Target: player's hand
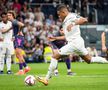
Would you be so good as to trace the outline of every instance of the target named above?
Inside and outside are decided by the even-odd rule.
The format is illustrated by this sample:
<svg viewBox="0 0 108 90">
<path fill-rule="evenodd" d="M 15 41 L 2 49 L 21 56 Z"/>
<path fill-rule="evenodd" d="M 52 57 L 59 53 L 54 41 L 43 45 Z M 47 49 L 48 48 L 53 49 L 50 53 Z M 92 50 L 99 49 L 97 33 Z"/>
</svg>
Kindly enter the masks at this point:
<svg viewBox="0 0 108 90">
<path fill-rule="evenodd" d="M 102 49 L 103 52 L 106 52 L 107 50 L 106 46 L 103 46 Z"/>
<path fill-rule="evenodd" d="M 47 37 L 48 41 L 55 41 L 56 39 L 56 37 L 48 37 L 48 39 Z"/>
<path fill-rule="evenodd" d="M 0 38 L 0 41 L 3 41 L 3 38 Z"/>
<path fill-rule="evenodd" d="M 2 29 L 1 32 L 3 33 L 7 31 L 6 29 Z"/>
<path fill-rule="evenodd" d="M 68 32 L 72 30 L 72 27 L 75 25 L 71 24 L 67 26 L 67 30 Z"/>
</svg>

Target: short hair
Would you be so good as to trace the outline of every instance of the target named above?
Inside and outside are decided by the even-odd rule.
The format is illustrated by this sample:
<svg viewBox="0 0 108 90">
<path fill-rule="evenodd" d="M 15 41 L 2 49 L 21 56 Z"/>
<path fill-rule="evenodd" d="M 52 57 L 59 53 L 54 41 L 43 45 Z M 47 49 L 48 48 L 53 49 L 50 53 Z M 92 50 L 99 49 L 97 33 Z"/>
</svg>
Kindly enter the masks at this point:
<svg viewBox="0 0 108 90">
<path fill-rule="evenodd" d="M 2 18 L 4 16 L 2 15 L 7 15 L 7 13 L 6 12 L 2 12 L 1 15 Z"/>
<path fill-rule="evenodd" d="M 67 6 L 63 4 L 62 4 L 58 6 L 57 11 L 59 11 L 63 9 L 67 9 L 68 10 Z"/>
<path fill-rule="evenodd" d="M 6 13 L 8 13 L 12 14 L 13 17 L 16 18 L 16 15 L 15 11 L 10 10 Z"/>
</svg>

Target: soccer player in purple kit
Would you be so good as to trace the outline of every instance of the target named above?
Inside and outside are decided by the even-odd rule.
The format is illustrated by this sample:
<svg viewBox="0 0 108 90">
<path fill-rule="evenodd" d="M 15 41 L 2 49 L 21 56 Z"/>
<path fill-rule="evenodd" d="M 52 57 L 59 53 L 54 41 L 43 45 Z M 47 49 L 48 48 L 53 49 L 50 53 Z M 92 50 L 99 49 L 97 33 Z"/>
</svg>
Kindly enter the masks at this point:
<svg viewBox="0 0 108 90">
<path fill-rule="evenodd" d="M 23 75 L 31 70 L 32 69 L 28 66 L 27 65 L 22 54 L 21 53 L 23 49 L 24 39 L 23 32 L 22 34 L 22 29 L 24 26 L 25 25 L 21 22 L 15 19 L 16 17 L 16 13 L 14 11 L 10 10 L 11 11 L 8 11 L 7 15 L 9 20 L 12 22 L 13 27 L 13 31 L 14 35 L 13 34 L 14 40 L 14 44 L 16 57 L 19 59 L 19 71 L 15 74 L 18 75 Z M 24 69 L 23 71 L 23 67 L 24 65 Z"/>
</svg>

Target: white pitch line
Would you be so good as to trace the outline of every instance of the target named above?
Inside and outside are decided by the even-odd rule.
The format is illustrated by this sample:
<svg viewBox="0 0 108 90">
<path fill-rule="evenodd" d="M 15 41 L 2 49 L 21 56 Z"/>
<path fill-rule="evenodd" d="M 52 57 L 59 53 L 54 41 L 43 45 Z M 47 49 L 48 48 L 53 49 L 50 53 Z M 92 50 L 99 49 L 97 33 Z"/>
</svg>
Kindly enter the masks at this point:
<svg viewBox="0 0 108 90">
<path fill-rule="evenodd" d="M 96 77 L 94 78 L 98 77 L 96 78 L 101 77 L 108 77 L 108 75 L 78 75 L 80 76 L 76 75 L 71 77 L 80 77 L 89 78 L 89 77 L 93 78 Z"/>
</svg>

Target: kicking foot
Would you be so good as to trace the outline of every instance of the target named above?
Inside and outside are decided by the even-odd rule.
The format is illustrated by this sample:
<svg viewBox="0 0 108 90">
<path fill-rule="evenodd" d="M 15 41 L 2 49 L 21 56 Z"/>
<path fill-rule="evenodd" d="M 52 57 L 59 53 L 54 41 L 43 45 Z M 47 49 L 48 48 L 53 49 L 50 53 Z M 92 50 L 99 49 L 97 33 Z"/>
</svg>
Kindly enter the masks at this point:
<svg viewBox="0 0 108 90">
<path fill-rule="evenodd" d="M 15 75 L 24 75 L 25 74 L 23 70 L 19 70 Z"/>
<path fill-rule="evenodd" d="M 48 79 L 47 81 L 45 77 L 35 76 L 36 80 L 37 80 L 42 83 L 46 86 L 48 85 Z"/>
<path fill-rule="evenodd" d="M 24 73 L 26 73 L 30 71 L 31 69 L 31 68 L 27 66 L 24 70 Z"/>
</svg>

